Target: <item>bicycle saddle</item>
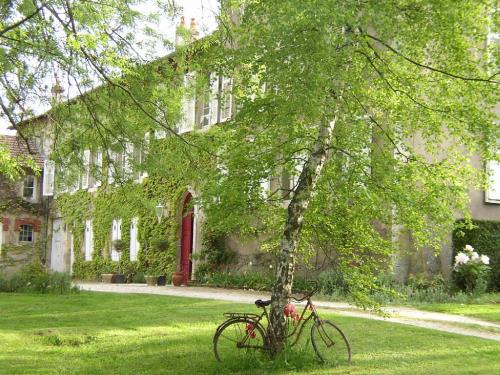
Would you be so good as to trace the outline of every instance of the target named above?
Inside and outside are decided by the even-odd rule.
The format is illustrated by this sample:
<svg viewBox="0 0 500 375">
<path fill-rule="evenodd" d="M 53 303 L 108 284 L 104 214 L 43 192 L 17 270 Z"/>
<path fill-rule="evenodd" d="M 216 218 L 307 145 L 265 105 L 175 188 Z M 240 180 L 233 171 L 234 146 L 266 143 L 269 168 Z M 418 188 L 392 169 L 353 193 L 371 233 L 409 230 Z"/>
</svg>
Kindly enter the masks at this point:
<svg viewBox="0 0 500 375">
<path fill-rule="evenodd" d="M 264 301 L 260 299 L 259 299 L 255 301 L 255 305 L 260 308 L 262 308 L 271 304 L 271 300 L 268 300 Z"/>
</svg>

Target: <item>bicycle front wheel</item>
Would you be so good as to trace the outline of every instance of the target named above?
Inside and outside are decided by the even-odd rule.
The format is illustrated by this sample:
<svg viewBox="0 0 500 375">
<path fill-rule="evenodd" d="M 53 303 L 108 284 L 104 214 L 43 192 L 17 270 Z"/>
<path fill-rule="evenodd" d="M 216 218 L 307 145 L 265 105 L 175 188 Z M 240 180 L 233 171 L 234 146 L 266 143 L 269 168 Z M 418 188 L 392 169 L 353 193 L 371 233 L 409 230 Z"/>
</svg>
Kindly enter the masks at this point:
<svg viewBox="0 0 500 375">
<path fill-rule="evenodd" d="M 235 361 L 240 362 L 246 359 L 254 360 L 258 357 L 263 356 L 266 351 L 266 336 L 261 326 L 249 319 L 236 319 L 229 320 L 221 325 L 218 329 L 213 339 L 214 347 L 214 352 L 216 359 L 220 362 Z"/>
<path fill-rule="evenodd" d="M 311 328 L 311 341 L 314 349 L 321 362 L 333 365 L 351 364 L 351 350 L 349 342 L 343 332 L 335 325 L 331 322 L 326 320 L 318 320 Z"/>
</svg>

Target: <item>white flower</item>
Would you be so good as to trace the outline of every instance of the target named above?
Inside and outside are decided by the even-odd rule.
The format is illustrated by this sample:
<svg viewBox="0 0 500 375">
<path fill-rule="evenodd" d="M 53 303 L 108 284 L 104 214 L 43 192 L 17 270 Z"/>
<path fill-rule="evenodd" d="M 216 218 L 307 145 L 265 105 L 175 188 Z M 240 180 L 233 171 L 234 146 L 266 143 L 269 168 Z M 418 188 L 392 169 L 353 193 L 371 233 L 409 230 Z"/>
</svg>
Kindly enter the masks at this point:
<svg viewBox="0 0 500 375">
<path fill-rule="evenodd" d="M 470 256 L 470 260 L 473 261 L 478 260 L 479 258 L 479 254 L 476 252 L 472 252 Z"/>
<path fill-rule="evenodd" d="M 488 265 L 489 265 L 490 261 L 490 258 L 486 255 L 481 255 L 480 259 L 483 264 Z"/>
<path fill-rule="evenodd" d="M 251 260 L 248 264 L 250 266 L 254 265 L 253 264 Z"/>
<path fill-rule="evenodd" d="M 273 268 L 272 264 L 270 264 L 269 267 L 271 270 Z"/>
<path fill-rule="evenodd" d="M 471 245 L 467 244 L 466 244 L 464 248 L 465 251 L 469 252 L 473 252 L 474 250 L 474 249 Z"/>
<path fill-rule="evenodd" d="M 468 255 L 463 252 L 459 252 L 455 257 L 455 266 L 462 264 L 465 264 L 470 260 Z"/>
</svg>

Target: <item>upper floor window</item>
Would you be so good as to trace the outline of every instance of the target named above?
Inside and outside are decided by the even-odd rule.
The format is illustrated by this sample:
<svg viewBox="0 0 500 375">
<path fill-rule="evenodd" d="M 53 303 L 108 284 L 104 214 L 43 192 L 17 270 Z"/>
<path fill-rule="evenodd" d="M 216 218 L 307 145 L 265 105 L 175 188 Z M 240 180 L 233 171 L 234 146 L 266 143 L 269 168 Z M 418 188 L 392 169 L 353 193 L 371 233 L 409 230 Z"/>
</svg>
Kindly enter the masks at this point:
<svg viewBox="0 0 500 375">
<path fill-rule="evenodd" d="M 35 194 L 35 177 L 32 175 L 28 175 L 24 177 L 23 186 L 23 197 L 26 198 L 30 199 L 34 198 Z"/>
<path fill-rule="evenodd" d="M 22 224 L 21 226 L 20 224 L 19 237 L 19 241 L 28 242 L 32 242 L 33 240 L 33 226 L 30 224 Z"/>
<path fill-rule="evenodd" d="M 488 203 L 495 203 L 500 204 L 500 163 L 496 161 L 491 160 L 486 163 L 486 170 L 489 176 L 489 184 L 488 188 L 485 193 L 485 201 Z"/>
<path fill-rule="evenodd" d="M 210 92 L 207 88 L 203 93 L 203 104 L 201 116 L 201 123 L 202 127 L 205 127 L 210 125 L 211 124 L 211 120 L 210 115 L 211 117 L 210 104 Z"/>
</svg>

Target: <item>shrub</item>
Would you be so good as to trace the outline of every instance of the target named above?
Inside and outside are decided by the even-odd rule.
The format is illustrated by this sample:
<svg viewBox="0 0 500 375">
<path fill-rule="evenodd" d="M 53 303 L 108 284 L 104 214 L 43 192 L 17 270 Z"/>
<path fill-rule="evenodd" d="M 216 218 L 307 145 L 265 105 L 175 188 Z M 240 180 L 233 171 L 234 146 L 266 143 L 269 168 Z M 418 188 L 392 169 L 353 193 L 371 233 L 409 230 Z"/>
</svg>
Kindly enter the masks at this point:
<svg viewBox="0 0 500 375">
<path fill-rule="evenodd" d="M 151 248 L 157 251 L 164 251 L 168 250 L 169 244 L 169 243 L 166 239 L 160 238 L 162 239 L 153 239 L 151 242 Z"/>
<path fill-rule="evenodd" d="M 489 269 L 488 265 L 490 261 L 488 256 L 475 252 L 473 247 L 469 245 L 465 245 L 463 252 L 459 252 L 455 257 L 455 261 L 453 275 L 453 279 L 457 287 L 461 290 L 471 294 L 481 294 L 486 291 L 487 283 L 489 276 Z"/>
<path fill-rule="evenodd" d="M 131 282 L 134 283 L 145 283 L 145 279 L 144 274 L 143 272 L 136 272 L 132 277 Z"/>
<path fill-rule="evenodd" d="M 235 263 L 237 260 L 237 253 L 226 245 L 226 238 L 222 235 L 207 234 L 204 239 L 202 249 L 200 253 L 195 258 L 200 261 L 196 271 L 196 278 L 201 282 L 207 282 L 210 274 L 221 273 L 228 273 L 230 265 Z"/>
<path fill-rule="evenodd" d="M 467 226 L 465 220 L 459 220 L 456 224 L 456 228 L 453 233 L 453 255 L 455 256 L 464 249 L 466 244 L 473 244 L 478 253 L 489 256 L 490 262 L 490 276 L 488 280 L 488 288 L 491 290 L 500 290 L 500 221 L 488 221 L 472 220 L 473 227 Z"/>
<path fill-rule="evenodd" d="M 49 274 L 41 262 L 37 261 L 23 267 L 20 272 L 14 275 L 10 279 L 4 278 L 0 279 L 0 291 L 5 292 L 27 292 L 50 293 L 62 294 L 77 290 L 76 288 L 72 287 L 70 274 L 57 272 Z"/>
<path fill-rule="evenodd" d="M 319 280 L 318 278 L 320 293 L 326 295 L 346 295 L 348 291 L 343 275 L 339 270 L 334 270 L 330 271 L 326 271 L 319 274 Z"/>
</svg>

